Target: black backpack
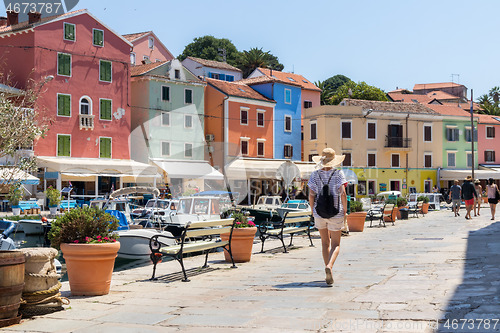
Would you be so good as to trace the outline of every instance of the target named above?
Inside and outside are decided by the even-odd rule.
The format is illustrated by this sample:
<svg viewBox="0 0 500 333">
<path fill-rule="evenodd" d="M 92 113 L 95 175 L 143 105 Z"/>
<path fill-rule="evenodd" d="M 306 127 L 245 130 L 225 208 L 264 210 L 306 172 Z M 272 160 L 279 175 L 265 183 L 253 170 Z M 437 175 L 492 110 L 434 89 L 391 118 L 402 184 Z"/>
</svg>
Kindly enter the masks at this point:
<svg viewBox="0 0 500 333">
<path fill-rule="evenodd" d="M 331 175 L 328 180 L 328 181 L 325 185 L 322 180 L 319 171 L 318 174 L 319 178 L 323 186 L 322 189 L 318 195 L 315 208 L 318 215 L 323 218 L 330 218 L 336 216 L 339 212 L 339 202 L 335 208 L 334 200 L 334 196 L 331 194 L 329 186 L 330 181 L 336 171 L 336 169 Z M 340 196 L 338 196 L 338 200 L 340 200 Z"/>
</svg>

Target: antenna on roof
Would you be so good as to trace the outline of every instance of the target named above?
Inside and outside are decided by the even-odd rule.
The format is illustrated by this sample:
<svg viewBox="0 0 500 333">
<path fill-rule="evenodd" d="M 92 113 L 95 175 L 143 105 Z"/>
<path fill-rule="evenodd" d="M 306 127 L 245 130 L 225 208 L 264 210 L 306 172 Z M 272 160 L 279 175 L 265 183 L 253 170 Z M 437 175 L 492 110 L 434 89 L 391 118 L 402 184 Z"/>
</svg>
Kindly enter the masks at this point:
<svg viewBox="0 0 500 333">
<path fill-rule="evenodd" d="M 221 55 L 223 59 L 224 64 L 225 62 L 226 64 L 226 49 L 222 48 L 220 48 L 218 49 L 219 55 Z"/>
</svg>

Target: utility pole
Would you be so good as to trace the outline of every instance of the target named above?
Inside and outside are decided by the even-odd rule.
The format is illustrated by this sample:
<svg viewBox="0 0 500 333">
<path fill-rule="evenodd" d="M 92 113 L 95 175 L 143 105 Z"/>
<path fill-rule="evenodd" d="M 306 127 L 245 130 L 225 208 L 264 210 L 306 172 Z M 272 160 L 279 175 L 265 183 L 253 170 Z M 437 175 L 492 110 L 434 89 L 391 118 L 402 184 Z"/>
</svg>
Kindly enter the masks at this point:
<svg viewBox="0 0 500 333">
<path fill-rule="evenodd" d="M 474 174 L 474 167 L 475 163 L 474 152 L 474 134 L 475 134 L 473 118 L 473 89 L 471 89 L 471 103 L 470 110 L 471 130 L 471 141 L 472 161 L 472 176 L 473 180 L 475 179 Z"/>
</svg>

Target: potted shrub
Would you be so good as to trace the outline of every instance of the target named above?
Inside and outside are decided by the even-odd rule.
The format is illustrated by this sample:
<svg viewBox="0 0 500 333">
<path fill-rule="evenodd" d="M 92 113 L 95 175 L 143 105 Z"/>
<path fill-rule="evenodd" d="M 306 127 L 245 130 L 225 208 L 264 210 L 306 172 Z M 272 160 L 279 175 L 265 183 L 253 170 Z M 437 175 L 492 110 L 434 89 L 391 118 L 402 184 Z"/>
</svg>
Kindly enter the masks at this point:
<svg viewBox="0 0 500 333">
<path fill-rule="evenodd" d="M 366 211 L 363 211 L 363 206 L 362 202 L 358 201 L 350 201 L 350 212 L 347 216 L 347 221 L 348 227 L 350 232 L 361 232 L 364 230 L 364 226 L 367 213 Z"/>
<path fill-rule="evenodd" d="M 23 195 L 23 192 L 21 188 L 17 186 L 11 186 L 9 190 L 8 197 L 8 199 L 11 205 L 13 213 L 13 215 L 20 215 L 20 208 L 19 203 L 22 199 Z"/>
<path fill-rule="evenodd" d="M 402 197 L 398 197 L 397 200 L 397 217 L 398 219 L 402 219 L 401 209 L 408 209 L 408 205 L 407 207 L 408 202 L 406 198 Z M 407 215 L 406 216 L 407 218 Z"/>
<path fill-rule="evenodd" d="M 49 206 L 50 214 L 54 216 L 57 212 L 58 207 L 61 201 L 61 195 L 60 191 L 50 186 L 45 192 L 46 196 L 49 201 Z"/>
<path fill-rule="evenodd" d="M 422 212 L 423 214 L 427 214 L 428 213 L 429 203 L 429 197 L 422 195 L 417 197 L 417 201 L 422 201 L 423 203 L 422 208 Z"/>
<path fill-rule="evenodd" d="M 118 220 L 102 210 L 87 207 L 73 209 L 53 221 L 49 237 L 52 246 L 61 250 L 67 266 L 68 278 L 72 295 L 103 295 L 108 294 L 115 260 L 120 245 L 117 241 L 117 234 L 113 232 L 118 229 Z"/>
<path fill-rule="evenodd" d="M 235 226 L 231 238 L 231 249 L 234 262 L 238 262 L 238 263 L 250 261 L 253 246 L 253 242 L 257 229 L 254 222 L 249 220 L 248 215 L 242 212 L 235 212 L 230 216 L 235 219 Z M 221 239 L 225 241 L 229 240 L 230 233 L 221 234 Z M 228 252 L 224 250 L 225 260 L 228 262 L 232 262 Z"/>
</svg>

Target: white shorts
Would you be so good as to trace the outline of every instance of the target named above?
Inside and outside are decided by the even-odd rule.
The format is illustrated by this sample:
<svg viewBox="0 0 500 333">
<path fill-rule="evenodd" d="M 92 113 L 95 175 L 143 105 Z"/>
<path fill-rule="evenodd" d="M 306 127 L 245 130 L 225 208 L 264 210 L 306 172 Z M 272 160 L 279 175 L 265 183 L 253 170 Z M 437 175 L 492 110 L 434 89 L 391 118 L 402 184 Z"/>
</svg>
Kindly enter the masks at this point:
<svg viewBox="0 0 500 333">
<path fill-rule="evenodd" d="M 344 219 L 343 217 L 337 218 L 339 217 L 328 218 L 314 217 L 315 225 L 315 226 L 318 230 L 321 229 L 327 229 L 330 231 L 339 231 L 343 228 L 344 224 Z"/>
</svg>

